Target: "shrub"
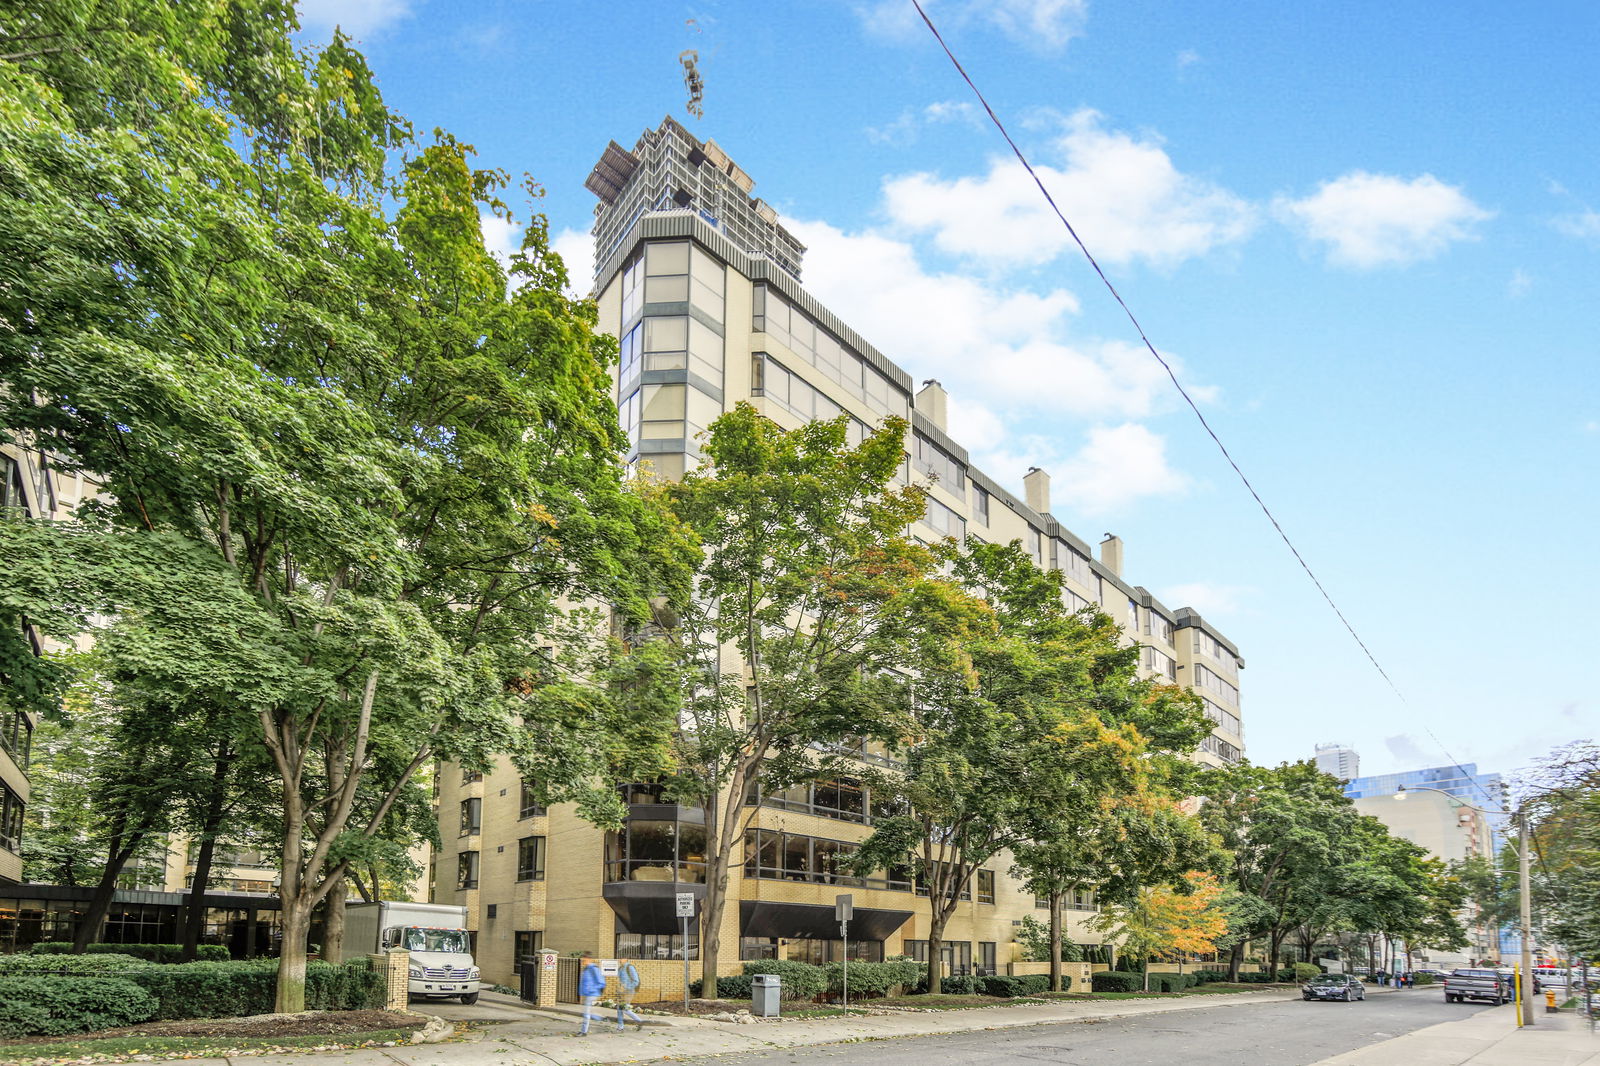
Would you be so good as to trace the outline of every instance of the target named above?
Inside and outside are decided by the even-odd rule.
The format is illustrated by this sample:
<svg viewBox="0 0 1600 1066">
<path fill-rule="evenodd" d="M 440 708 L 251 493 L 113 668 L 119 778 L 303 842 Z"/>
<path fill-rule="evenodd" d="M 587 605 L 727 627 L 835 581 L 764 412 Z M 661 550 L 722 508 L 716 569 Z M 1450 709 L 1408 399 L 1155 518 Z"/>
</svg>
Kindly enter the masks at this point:
<svg viewBox="0 0 1600 1066">
<path fill-rule="evenodd" d="M 987 995 L 1006 998 L 1035 995 L 1048 990 L 1049 982 L 1048 975 L 1031 975 L 1019 976 L 989 975 L 977 979 L 978 992 Z"/>
<path fill-rule="evenodd" d="M 1293 979 L 1298 982 L 1307 981 L 1323 973 L 1321 967 L 1315 964 L 1306 962 L 1295 962 L 1292 967 Z"/>
<path fill-rule="evenodd" d="M 1091 982 L 1092 990 L 1096 992 L 1134 992 L 1143 990 L 1143 974 L 1111 971 L 1092 973 Z"/>
<path fill-rule="evenodd" d="M 781 983 L 781 999 L 793 999 L 812 1000 L 825 993 L 829 986 L 828 974 L 823 967 L 797 961 L 781 960 L 757 960 L 744 963 L 744 975 L 768 974 L 779 976 Z"/>
<path fill-rule="evenodd" d="M 123 1026 L 149 1020 L 156 1011 L 156 999 L 130 980 L 108 977 L 0 977 L 0 1038 L 65 1035 Z"/>
<path fill-rule="evenodd" d="M 716 999 L 737 1000 L 750 999 L 752 992 L 752 978 L 749 974 L 718 977 Z M 690 983 L 690 995 L 698 999 L 702 997 L 703 982 L 697 979 Z"/>
<path fill-rule="evenodd" d="M 29 954 L 0 955 L 0 976 L 51 975 L 119 975 L 128 971 L 150 968 L 152 963 L 126 955 L 116 954 L 75 955 L 49 953 Z"/>
<path fill-rule="evenodd" d="M 1195 984 L 1200 984 L 1227 980 L 1227 972 L 1210 969 L 1201 969 L 1194 972 Z"/>
<path fill-rule="evenodd" d="M 149 962 L 164 964 L 181 964 L 182 946 L 175 944 L 124 944 L 96 943 L 86 946 L 85 954 L 115 954 L 129 956 Z M 229 961 L 231 956 L 227 948 L 221 945 L 198 945 L 196 961 Z M 71 954 L 73 945 L 68 942 L 46 942 L 33 945 L 29 952 L 38 955 L 49 955 Z"/>
<path fill-rule="evenodd" d="M 1254 973 L 1244 972 L 1239 974 L 1239 983 L 1268 984 L 1273 982 L 1273 975 L 1267 973 L 1257 972 Z"/>
<path fill-rule="evenodd" d="M 1417 986 L 1430 985 L 1435 984 L 1435 975 L 1428 973 L 1419 973 L 1413 974 L 1413 980 Z"/>
<path fill-rule="evenodd" d="M 911 988 L 924 973 L 924 966 L 908 958 L 882 962 L 850 962 L 848 969 L 849 990 L 850 998 L 884 996 L 896 987 Z M 825 968 L 829 995 L 838 995 L 843 992 L 844 968 L 841 963 L 830 963 Z"/>
</svg>

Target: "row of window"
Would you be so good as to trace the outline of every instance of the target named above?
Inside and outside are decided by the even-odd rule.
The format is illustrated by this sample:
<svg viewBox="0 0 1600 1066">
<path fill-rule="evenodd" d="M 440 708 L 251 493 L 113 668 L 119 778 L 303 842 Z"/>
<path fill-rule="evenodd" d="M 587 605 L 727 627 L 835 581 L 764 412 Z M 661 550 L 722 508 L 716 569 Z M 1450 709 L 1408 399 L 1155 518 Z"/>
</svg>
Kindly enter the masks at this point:
<svg viewBox="0 0 1600 1066">
<path fill-rule="evenodd" d="M 631 391 L 641 371 L 687 370 L 719 389 L 723 386 L 723 338 L 697 318 L 677 316 L 669 317 L 652 316 L 644 319 L 623 335 L 619 343 L 618 395 Z"/>
<path fill-rule="evenodd" d="M 1177 680 L 1177 664 L 1176 660 L 1155 648 L 1147 645 L 1143 650 L 1143 664 L 1146 669 L 1173 682 Z"/>
<path fill-rule="evenodd" d="M 460 819 L 459 832 L 461 836 L 477 835 L 481 831 L 482 809 L 483 800 L 477 796 L 460 801 Z M 543 816 L 547 813 L 546 808 L 539 803 L 534 791 L 527 782 L 523 781 L 521 785 L 521 792 L 519 804 L 519 819 Z"/>
<path fill-rule="evenodd" d="M 1197 627 L 1193 629 L 1193 651 L 1198 654 L 1202 654 L 1217 661 L 1231 674 L 1237 667 L 1237 660 L 1230 651 L 1211 635 Z"/>
<path fill-rule="evenodd" d="M 546 838 L 542 836 L 522 837 L 518 842 L 516 880 L 520 882 L 544 880 L 546 857 Z M 471 850 L 458 853 L 457 890 L 478 889 L 481 863 L 479 851 Z"/>
<path fill-rule="evenodd" d="M 965 469 L 961 462 L 920 433 L 912 433 L 912 461 L 915 468 L 935 480 L 946 490 L 964 497 L 966 480 Z"/>
<path fill-rule="evenodd" d="M 15 853 L 20 853 L 20 845 L 25 813 L 25 805 L 20 796 L 11 790 L 4 782 L 0 782 L 0 847 Z"/>
<path fill-rule="evenodd" d="M 863 400 L 875 411 L 904 418 L 909 416 L 909 397 L 890 380 L 858 354 L 815 323 L 801 310 L 792 306 L 769 285 L 756 285 L 753 292 L 753 330 L 771 335 L 797 356 L 808 362 L 852 395 Z"/>
<path fill-rule="evenodd" d="M 964 541 L 966 533 L 966 522 L 957 512 L 936 500 L 929 494 L 925 499 L 925 513 L 923 521 L 942 537 L 954 538 L 958 541 Z"/>
<path fill-rule="evenodd" d="M 0 712 L 0 749 L 7 751 L 18 766 L 26 769 L 30 756 L 33 727 L 31 719 L 22 710 L 13 710 L 9 712 Z"/>
<path fill-rule="evenodd" d="M 1242 753 L 1238 747 L 1213 735 L 1208 735 L 1201 742 L 1201 749 L 1211 752 L 1226 762 L 1233 763 L 1240 760 Z"/>
<path fill-rule="evenodd" d="M 1196 687 L 1223 697 L 1235 705 L 1239 703 L 1239 689 L 1206 665 L 1195 663 L 1193 683 Z"/>
<path fill-rule="evenodd" d="M 843 410 L 839 405 L 800 376 L 792 372 L 764 352 L 752 355 L 752 395 L 762 396 L 805 421 L 827 421 L 837 417 Z M 865 423 L 852 416 L 848 426 L 848 442 L 857 447 L 867 436 L 868 428 Z"/>
<path fill-rule="evenodd" d="M 619 404 L 619 423 L 628 436 L 631 448 L 637 449 L 642 441 L 691 441 L 717 418 L 722 410 L 720 402 L 693 386 L 670 384 L 647 384 L 632 391 Z"/>
<path fill-rule="evenodd" d="M 1208 717 L 1226 731 L 1237 736 L 1243 736 L 1242 723 L 1238 716 L 1209 700 L 1202 697 L 1205 712 Z"/>
<path fill-rule="evenodd" d="M 1093 911 L 1098 909 L 1095 890 L 1080 888 L 1063 893 L 1062 906 L 1069 909 Z M 1048 897 L 1036 896 L 1034 901 L 1036 909 L 1048 909 L 1049 905 Z"/>
<path fill-rule="evenodd" d="M 621 288 L 622 322 L 626 326 L 647 304 L 688 303 L 720 322 L 724 319 L 725 269 L 718 260 L 690 242 L 650 243 L 624 267 Z"/>
<path fill-rule="evenodd" d="M 631 819 L 620 829 L 606 834 L 604 862 L 606 883 L 634 881 L 704 883 L 706 866 L 706 838 L 704 825 L 687 822 L 649 819 Z"/>
</svg>

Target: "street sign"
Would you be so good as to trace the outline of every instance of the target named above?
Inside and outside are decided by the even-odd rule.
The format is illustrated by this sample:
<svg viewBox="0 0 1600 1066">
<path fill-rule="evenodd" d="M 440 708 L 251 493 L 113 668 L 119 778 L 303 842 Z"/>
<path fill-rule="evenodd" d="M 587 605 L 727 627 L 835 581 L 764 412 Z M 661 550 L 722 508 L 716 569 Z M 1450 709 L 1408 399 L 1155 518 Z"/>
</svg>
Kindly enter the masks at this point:
<svg viewBox="0 0 1600 1066">
<path fill-rule="evenodd" d="M 836 896 L 836 920 L 841 923 L 847 923 L 852 919 L 853 905 L 853 893 L 843 893 Z"/>
<path fill-rule="evenodd" d="M 687 892 L 679 892 L 675 894 L 676 906 L 675 916 L 681 918 L 692 918 L 695 914 L 695 902 L 693 893 Z"/>
</svg>

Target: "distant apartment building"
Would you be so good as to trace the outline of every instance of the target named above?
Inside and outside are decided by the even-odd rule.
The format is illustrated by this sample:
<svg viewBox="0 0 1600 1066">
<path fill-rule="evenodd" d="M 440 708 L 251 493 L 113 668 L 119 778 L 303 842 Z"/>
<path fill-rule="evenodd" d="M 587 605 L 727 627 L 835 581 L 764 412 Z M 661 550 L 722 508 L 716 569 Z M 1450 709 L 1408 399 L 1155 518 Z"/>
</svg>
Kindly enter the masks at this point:
<svg viewBox="0 0 1600 1066">
<path fill-rule="evenodd" d="M 1069 607 L 1098 606 L 1123 626 L 1126 641 L 1140 643 L 1144 675 L 1187 686 L 1200 696 L 1214 727 L 1197 759 L 1212 766 L 1237 762 L 1245 744 L 1238 685 L 1244 658 L 1228 638 L 1191 608 L 1169 608 L 1123 573 L 1123 541 L 1111 535 L 1093 547 L 1051 514 L 1050 475 L 1036 468 L 1023 473 L 1020 496 L 971 463 L 969 453 L 947 430 L 945 389 L 935 380 L 920 383 L 817 301 L 799 282 L 804 249 L 769 206 L 750 195 L 754 182 L 719 148 L 668 119 L 627 150 L 612 141 L 586 184 L 597 196 L 595 292 L 601 329 L 619 338 L 615 396 L 632 464 L 645 463 L 659 476 L 677 478 L 700 462 L 701 434 L 720 414 L 745 401 L 785 428 L 846 414 L 853 442 L 890 415 L 911 426 L 902 478 L 928 485 L 927 511 L 911 532 L 926 542 L 948 537 L 1020 543 L 1038 565 L 1061 572 Z M 697 957 L 698 931 L 683 938 L 671 904 L 676 891 L 704 894 L 705 812 L 668 803 L 650 782 L 618 785 L 629 812 L 624 829 L 607 833 L 580 819 L 569 805 L 541 808 L 508 763 L 481 777 L 445 767 L 439 778 L 440 851 L 432 874 L 432 900 L 467 905 L 485 980 L 509 982 L 520 958 L 541 947 L 637 958 Z M 846 888 L 856 896 L 850 957 L 873 960 L 900 953 L 926 958 L 930 908 L 906 870 L 859 879 L 836 874 L 837 862 L 869 834 L 876 807 L 861 780 L 841 777 L 746 800 L 752 816 L 741 862 L 735 862 L 722 941 L 740 958 L 839 959 L 845 949 L 833 918 L 833 897 Z M 1014 937 L 1025 916 L 1045 917 L 1044 904 L 1022 889 L 1005 859 L 981 870 L 945 934 L 944 961 L 954 972 L 996 971 L 1018 958 Z M 1082 922 L 1096 907 L 1091 893 L 1079 891 L 1069 903 L 1066 939 L 1081 944 L 1099 943 Z"/>
<path fill-rule="evenodd" d="M 1359 776 L 1359 755 L 1356 750 L 1346 745 L 1335 743 L 1316 744 L 1315 751 L 1315 764 L 1319 770 L 1343 781 L 1349 781 Z"/>
<path fill-rule="evenodd" d="M 0 442 L 0 522 L 14 518 L 56 519 L 68 515 L 86 495 L 94 493 L 94 485 L 80 475 L 63 476 L 53 467 L 49 455 L 19 441 L 10 443 Z M 27 804 L 30 798 L 28 764 L 35 721 L 27 710 L 0 701 L 0 885 L 18 882 L 22 877 L 21 845 Z M 51 650 L 51 643 L 31 627 L 24 626 L 22 636 L 36 656 Z"/>
</svg>

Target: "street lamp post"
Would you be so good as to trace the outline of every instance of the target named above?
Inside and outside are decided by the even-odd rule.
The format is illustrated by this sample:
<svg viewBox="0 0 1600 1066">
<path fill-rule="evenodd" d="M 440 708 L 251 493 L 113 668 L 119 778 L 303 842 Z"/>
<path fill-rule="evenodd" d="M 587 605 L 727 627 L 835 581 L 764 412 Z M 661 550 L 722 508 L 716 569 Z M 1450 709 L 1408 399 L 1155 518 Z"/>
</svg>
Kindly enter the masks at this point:
<svg viewBox="0 0 1600 1066">
<path fill-rule="evenodd" d="M 1527 1026 L 1535 1025 L 1531 991 L 1532 985 L 1532 954 L 1530 864 L 1530 834 L 1525 810 L 1511 812 L 1518 826 L 1519 892 L 1519 916 L 1521 947 L 1520 1002 L 1521 1008 L 1519 1025 Z M 1395 800 L 1404 800 L 1409 791 L 1429 791 L 1445 795 L 1463 807 L 1488 815 L 1502 812 L 1492 812 L 1465 802 L 1451 792 L 1426 786 L 1408 786 L 1400 784 L 1394 796 Z"/>
</svg>

